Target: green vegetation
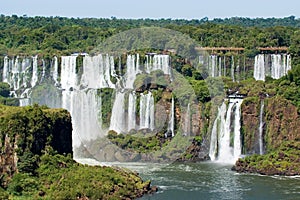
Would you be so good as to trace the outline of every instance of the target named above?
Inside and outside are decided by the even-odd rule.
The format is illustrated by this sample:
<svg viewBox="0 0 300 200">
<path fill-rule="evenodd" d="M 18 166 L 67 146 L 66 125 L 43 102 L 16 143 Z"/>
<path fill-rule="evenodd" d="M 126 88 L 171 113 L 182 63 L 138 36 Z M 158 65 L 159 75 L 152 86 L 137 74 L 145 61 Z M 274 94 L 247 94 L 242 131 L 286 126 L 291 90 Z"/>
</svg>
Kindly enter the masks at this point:
<svg viewBox="0 0 300 200">
<path fill-rule="evenodd" d="M 264 155 L 256 155 L 248 156 L 242 159 L 238 160 L 235 166 L 235 170 L 242 172 L 258 173 L 262 174 L 271 175 L 300 175 L 300 141 L 288 141 L 290 142 L 285 142 L 277 149 L 271 152 Z"/>
<path fill-rule="evenodd" d="M 156 151 L 160 150 L 162 147 L 167 145 L 169 141 L 169 139 L 165 139 L 165 137 L 164 133 L 158 133 L 153 136 L 147 137 L 143 131 L 140 131 L 136 133 L 134 132 L 129 133 L 131 134 L 117 134 L 117 133 L 113 131 L 109 131 L 107 138 L 114 144 L 116 145 L 122 149 L 131 151 L 139 153 L 144 153 Z"/>
<path fill-rule="evenodd" d="M 66 110 L 58 109 L 50 109 L 36 105 L 25 107 L 11 107 L 0 105 L 0 172 L 0 199 L 74 199 L 78 198 L 101 199 L 117 199 L 136 198 L 142 196 L 145 192 L 150 191 L 150 181 L 145 182 L 134 173 L 120 169 L 107 167 L 94 167 L 76 163 L 72 158 L 72 133 L 71 118 L 69 114 Z"/>
</svg>

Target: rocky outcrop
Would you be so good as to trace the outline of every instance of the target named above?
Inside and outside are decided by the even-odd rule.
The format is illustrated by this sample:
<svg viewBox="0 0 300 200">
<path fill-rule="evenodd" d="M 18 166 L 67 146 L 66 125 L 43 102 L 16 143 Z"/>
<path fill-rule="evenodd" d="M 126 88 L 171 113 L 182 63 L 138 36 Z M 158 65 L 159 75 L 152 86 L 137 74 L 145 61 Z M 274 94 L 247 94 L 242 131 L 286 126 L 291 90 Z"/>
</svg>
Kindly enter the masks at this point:
<svg viewBox="0 0 300 200">
<path fill-rule="evenodd" d="M 277 148 L 285 141 L 300 141 L 300 118 L 296 107 L 287 100 L 281 97 L 277 96 L 266 100 L 266 135 L 265 135 L 267 150 L 273 150 Z"/>
<path fill-rule="evenodd" d="M 286 142 L 281 145 L 281 147 L 274 151 L 265 155 L 255 155 L 244 158 L 237 161 L 235 165 L 232 169 L 238 172 L 245 173 L 257 173 L 265 175 L 280 175 L 291 176 L 300 175 L 300 141 L 296 142 Z"/>
<path fill-rule="evenodd" d="M 243 154 L 252 154 L 256 152 L 258 147 L 258 142 L 257 137 L 258 139 L 259 116 L 260 112 L 259 107 L 260 103 L 258 98 L 254 97 L 255 98 L 252 97 L 244 99 L 241 110 L 242 111 L 241 116 L 242 131 L 243 143 Z"/>
</svg>

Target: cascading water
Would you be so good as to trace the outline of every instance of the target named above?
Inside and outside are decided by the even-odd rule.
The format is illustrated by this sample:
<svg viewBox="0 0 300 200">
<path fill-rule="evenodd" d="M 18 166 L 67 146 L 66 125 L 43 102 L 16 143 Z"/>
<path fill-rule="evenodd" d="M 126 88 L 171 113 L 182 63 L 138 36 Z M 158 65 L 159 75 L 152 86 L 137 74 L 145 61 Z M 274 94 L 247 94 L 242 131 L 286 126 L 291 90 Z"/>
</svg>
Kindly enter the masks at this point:
<svg viewBox="0 0 300 200">
<path fill-rule="evenodd" d="M 270 55 L 260 54 L 255 57 L 254 70 L 254 76 L 255 80 L 262 80 L 264 81 L 266 76 L 270 76 L 275 79 L 278 79 L 287 74 L 287 73 L 291 68 L 291 62 L 290 55 L 286 54 L 272 54 Z M 272 58 L 269 60 L 271 60 L 270 65 L 266 60 L 268 57 Z"/>
<path fill-rule="evenodd" d="M 52 77 L 55 83 L 55 85 L 58 85 L 58 58 L 55 56 L 52 61 L 53 62 L 52 65 Z"/>
<path fill-rule="evenodd" d="M 146 59 L 145 68 L 146 72 L 149 73 L 156 70 L 161 70 L 165 73 L 164 74 L 172 76 L 171 75 L 171 70 L 169 62 L 169 55 L 156 55 L 152 56 L 150 55 L 146 55 Z"/>
<path fill-rule="evenodd" d="M 136 78 L 136 76 L 139 72 L 139 54 L 135 55 L 137 56 L 133 55 L 128 55 L 127 58 L 127 67 L 125 81 L 125 87 L 131 89 L 133 89 L 133 85 Z"/>
<path fill-rule="evenodd" d="M 263 139 L 263 129 L 264 123 L 263 119 L 264 115 L 264 100 L 261 100 L 260 114 L 259 117 L 259 153 L 260 155 L 264 154 Z"/>
<path fill-rule="evenodd" d="M 83 58 L 83 73 L 81 79 L 81 84 L 88 88 L 115 88 L 115 86 L 111 81 L 110 77 L 111 75 L 111 71 L 114 71 L 114 61 L 112 56 L 99 54 L 100 55 L 94 56 L 88 56 L 88 55 Z"/>
<path fill-rule="evenodd" d="M 36 56 L 33 57 L 33 62 L 32 67 L 33 65 L 32 72 L 31 87 L 33 87 L 37 84 L 38 80 L 38 57 Z"/>
<path fill-rule="evenodd" d="M 211 139 L 210 150 L 209 155 L 212 161 L 217 161 L 223 163 L 233 163 L 240 157 L 241 153 L 240 124 L 240 117 L 241 119 L 240 112 L 240 108 L 242 103 L 242 99 L 229 99 L 229 104 L 227 109 L 226 102 L 225 102 L 219 107 L 217 116 L 214 122 L 211 135 Z"/>
<path fill-rule="evenodd" d="M 148 94 L 141 94 L 140 99 L 140 129 L 144 129 L 147 128 L 153 130 L 154 130 L 154 99 L 151 92 L 148 92 Z"/>
<path fill-rule="evenodd" d="M 260 54 L 256 56 L 255 55 L 254 71 L 254 76 L 255 80 L 260 80 L 264 81 L 265 79 L 265 68 L 264 55 L 262 54 Z"/>
<path fill-rule="evenodd" d="M 169 116 L 168 129 L 167 134 L 166 132 L 165 137 L 168 137 L 168 134 L 171 133 L 171 135 L 173 138 L 175 134 L 174 131 L 174 123 L 175 119 L 174 112 L 175 112 L 174 110 L 175 108 L 174 97 L 172 97 L 171 109 L 170 110 Z"/>
<path fill-rule="evenodd" d="M 125 74 L 122 76 L 121 65 L 119 67 L 119 73 L 117 77 L 114 62 L 114 57 L 107 55 L 98 55 L 94 56 L 84 55 L 82 58 L 75 54 L 71 56 L 62 56 L 60 65 L 57 57 L 54 57 L 51 62 L 51 68 L 47 70 L 44 60 L 38 60 L 37 56 L 22 59 L 18 57 L 14 59 L 5 56 L 3 69 L 2 80 L 9 83 L 13 89 L 12 93 L 17 97 L 21 97 L 20 102 L 21 106 L 29 105 L 31 101 L 32 88 L 43 81 L 47 81 L 45 75 L 49 73 L 59 94 L 59 104 L 70 112 L 72 117 L 73 131 L 73 141 L 74 147 L 78 147 L 83 141 L 87 141 L 105 135 L 107 131 L 102 129 L 102 113 L 101 108 L 103 103 L 101 97 L 102 88 L 112 88 L 115 92 L 115 97 L 111 113 L 109 129 L 119 132 L 126 132 L 133 129 L 146 128 L 151 130 L 155 130 L 155 119 L 154 98 L 151 92 L 144 94 L 135 93 L 133 90 L 133 83 L 137 74 L 144 72 L 140 69 L 140 65 L 139 55 L 130 55 L 127 59 Z M 167 75 L 171 75 L 171 69 L 168 55 L 147 55 L 144 68 L 147 73 L 157 70 L 161 70 Z M 140 112 L 138 117 L 136 111 L 137 107 L 136 102 L 140 94 Z M 38 63 L 43 62 L 43 71 L 39 72 Z M 118 83 L 114 84 L 111 80 L 112 76 L 116 77 Z M 82 66 L 77 66 L 78 59 L 82 59 Z M 136 120 L 140 117 L 140 123 L 138 126 Z M 174 112 L 174 101 L 171 108 Z M 175 135 L 172 127 L 172 135 Z"/>
<path fill-rule="evenodd" d="M 129 92 L 128 108 L 128 131 L 133 130 L 131 129 L 136 129 L 136 102 L 137 98 L 135 92 L 131 92 L 130 94 Z"/>
<path fill-rule="evenodd" d="M 235 65 L 234 58 L 232 55 L 231 60 L 231 78 L 234 83 L 235 81 Z"/>
</svg>

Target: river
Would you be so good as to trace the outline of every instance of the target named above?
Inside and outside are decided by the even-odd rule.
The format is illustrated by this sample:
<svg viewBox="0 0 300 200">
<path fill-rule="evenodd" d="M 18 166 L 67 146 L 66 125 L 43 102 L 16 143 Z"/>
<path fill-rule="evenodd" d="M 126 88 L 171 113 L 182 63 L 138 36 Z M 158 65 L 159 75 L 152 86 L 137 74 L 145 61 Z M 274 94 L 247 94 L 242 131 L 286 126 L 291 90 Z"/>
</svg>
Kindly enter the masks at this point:
<svg viewBox="0 0 300 200">
<path fill-rule="evenodd" d="M 185 199 L 190 200 L 246 200 L 295 200 L 300 199 L 300 177 L 265 176 L 254 174 L 243 174 L 237 173 L 231 170 L 231 166 L 210 162 L 201 162 L 203 163 L 179 164 L 171 164 L 167 165 L 163 164 L 131 163 L 115 163 L 115 165 L 125 167 L 138 172 L 144 180 L 151 180 L 153 185 L 158 186 L 159 191 L 153 195 L 146 195 L 138 200 L 181 200 Z"/>
</svg>

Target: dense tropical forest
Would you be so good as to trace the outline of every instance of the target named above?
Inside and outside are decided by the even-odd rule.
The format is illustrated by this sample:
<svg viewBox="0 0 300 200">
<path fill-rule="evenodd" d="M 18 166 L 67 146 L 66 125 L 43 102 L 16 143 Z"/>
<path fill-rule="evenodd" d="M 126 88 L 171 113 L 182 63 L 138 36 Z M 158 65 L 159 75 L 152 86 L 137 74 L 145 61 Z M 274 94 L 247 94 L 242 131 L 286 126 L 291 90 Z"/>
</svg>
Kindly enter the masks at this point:
<svg viewBox="0 0 300 200">
<path fill-rule="evenodd" d="M 96 45 L 108 38 L 119 33 L 135 28 L 154 27 L 159 27 L 180 32 L 196 41 L 195 47 L 232 47 L 244 49 L 238 53 L 252 59 L 262 51 L 258 48 L 268 47 L 285 48 L 292 58 L 292 70 L 285 76 L 277 80 L 267 77 L 265 82 L 261 81 L 256 81 L 251 77 L 245 77 L 238 82 L 233 82 L 227 77 L 219 77 L 225 84 L 225 89 L 239 92 L 248 97 L 244 101 L 245 105 L 259 104 L 260 96 L 267 94 L 274 98 L 268 105 L 271 111 L 272 104 L 284 105 L 273 109 L 281 111 L 282 107 L 292 104 L 299 114 L 300 108 L 300 20 L 292 16 L 284 18 L 258 18 L 254 19 L 234 17 L 235 18 L 209 20 L 205 18 L 197 20 L 169 19 L 118 19 L 114 17 L 107 19 L 85 18 L 46 17 L 10 16 L 0 15 L 0 61 L 3 62 L 3 56 L 31 55 L 38 55 L 45 58 L 50 58 L 54 56 L 69 55 L 75 52 L 85 52 L 89 53 L 94 50 Z M 88 185 L 87 190 L 77 195 L 75 189 L 68 192 L 66 188 L 73 184 L 72 179 L 89 179 L 76 175 L 81 174 L 91 176 L 92 172 L 86 170 L 86 166 L 78 165 L 72 162 L 70 157 L 63 157 L 49 154 L 43 145 L 42 151 L 46 154 L 39 153 L 31 163 L 24 162 L 25 170 L 11 180 L 5 176 L 1 177 L 1 185 L 5 190 L 0 187 L 4 200 L 10 195 L 17 196 L 27 195 L 52 198 L 59 191 L 59 195 L 70 198 L 91 196 L 95 198 L 110 198 L 105 194 L 91 194 L 89 187 L 96 187 Z M 132 198 L 142 195 L 139 190 L 150 189 L 150 183 L 141 181 L 134 175 L 121 171 L 105 168 L 101 170 L 97 178 L 107 177 L 109 173 L 117 171 L 118 175 L 112 175 L 101 186 L 104 192 L 110 194 L 114 199 L 118 195 Z M 193 88 L 197 99 L 204 109 L 209 109 L 212 97 L 219 96 L 218 91 L 209 91 L 207 84 L 218 84 L 218 81 L 210 79 L 204 80 L 199 71 L 181 57 L 175 55 L 171 58 L 175 60 L 174 68 L 182 74 Z M 112 142 L 127 149 L 144 152 L 151 151 L 162 146 L 162 140 L 164 133 L 160 133 L 146 141 L 142 139 L 134 141 L 129 134 L 124 137 L 112 132 L 108 136 Z M 3 113 L 17 121 L 11 132 L 18 128 L 19 117 L 23 119 L 28 113 L 34 116 L 29 121 L 36 118 L 35 112 L 41 115 L 48 108 L 40 108 L 36 105 L 24 111 L 17 111 L 10 114 L 7 107 L 3 107 Z M 16 105 L 18 100 L 10 98 L 9 92 L 10 88 L 7 83 L 0 83 L 0 103 L 8 105 Z M 201 145 L 203 138 L 207 136 L 208 128 L 213 118 L 208 112 L 203 114 L 208 122 L 202 128 L 194 141 L 195 145 Z M 156 73 L 138 77 L 135 83 L 135 89 L 143 92 L 144 78 L 150 81 L 163 76 Z M 164 98 L 171 102 L 171 94 L 163 92 L 167 80 L 160 79 L 161 85 L 156 85 L 156 99 Z M 289 143 L 279 149 L 286 152 L 286 146 L 294 148 L 296 153 L 292 152 L 289 153 L 298 156 L 299 143 Z M 283 119 L 287 117 L 270 112 L 266 114 L 269 119 L 278 118 Z M 255 162 L 264 158 L 261 156 L 247 159 L 243 165 L 248 162 Z M 269 144 L 277 140 L 272 135 L 272 130 L 268 130 Z M 111 105 L 104 105 L 102 112 L 108 114 L 111 109 Z M 112 98 L 109 89 L 101 95 L 107 98 Z M 25 147 L 29 153 L 33 142 L 32 138 Z M 278 149 L 281 141 L 270 146 L 270 150 Z M 182 87 L 179 95 L 186 95 L 187 88 Z M 71 181 L 60 183 L 59 178 L 63 179 L 70 177 Z M 225 55 L 237 54 L 231 51 L 225 52 L 219 54 Z M 134 187 L 130 188 L 128 183 L 132 181 L 136 183 Z M 252 126 L 243 125 L 243 132 Z M 34 171 L 28 171 L 27 167 L 35 166 Z M 137 195 L 127 194 L 128 190 L 139 194 Z M 194 155 L 187 153 L 185 157 L 189 159 Z M 118 184 L 121 179 L 121 184 L 115 189 L 113 184 Z M 5 119 L 2 123 L 3 127 L 9 122 Z M 46 141 L 51 141 L 52 137 L 47 135 Z M 52 117 L 46 116 L 43 122 L 47 121 Z M 57 184 L 62 184 L 62 189 L 56 188 Z M 283 141 L 288 133 L 283 132 Z M 6 180 L 11 181 L 11 185 L 6 185 Z M 104 117 L 103 123 L 110 121 Z M 28 155 L 20 154 L 22 159 Z M 275 155 L 270 162 L 277 159 Z M 82 62 L 82 58 L 78 58 L 78 62 Z M 47 177 L 50 172 L 54 176 Z M 158 38 L 157 43 L 163 42 Z M 35 130 L 33 126 L 28 130 Z M 66 172 L 71 168 L 73 172 Z M 42 181 L 49 184 L 43 185 Z M 131 146 L 127 145 L 130 140 Z M 91 182 L 98 187 L 97 183 Z M 245 138 L 250 136 L 245 134 Z"/>
<path fill-rule="evenodd" d="M 166 19 L 118 19 L 114 17 L 110 19 L 82 18 L 48 17 L 39 17 L 15 16 L 17 15 L 8 16 L 0 15 L 0 54 L 5 55 L 31 55 L 38 54 L 46 57 L 56 55 L 68 55 L 75 52 L 89 52 L 94 49 L 96 44 L 113 35 L 132 28 L 145 27 L 161 27 L 177 31 L 186 34 L 197 42 L 203 47 L 240 47 L 245 48 L 243 53 L 249 57 L 253 57 L 259 53 L 258 47 L 288 47 L 288 51 L 291 55 L 293 59 L 293 70 L 285 77 L 278 81 L 272 81 L 277 89 L 279 94 L 290 100 L 300 108 L 300 94 L 298 86 L 300 82 L 300 20 L 292 16 L 284 18 L 270 18 L 266 19 L 258 18 L 255 19 L 243 18 L 215 19 L 211 20 L 204 18 L 200 20 Z M 180 73 L 182 68 L 188 76 L 197 77 L 197 72 L 192 73 L 191 69 L 186 66 L 178 69 Z"/>
</svg>

